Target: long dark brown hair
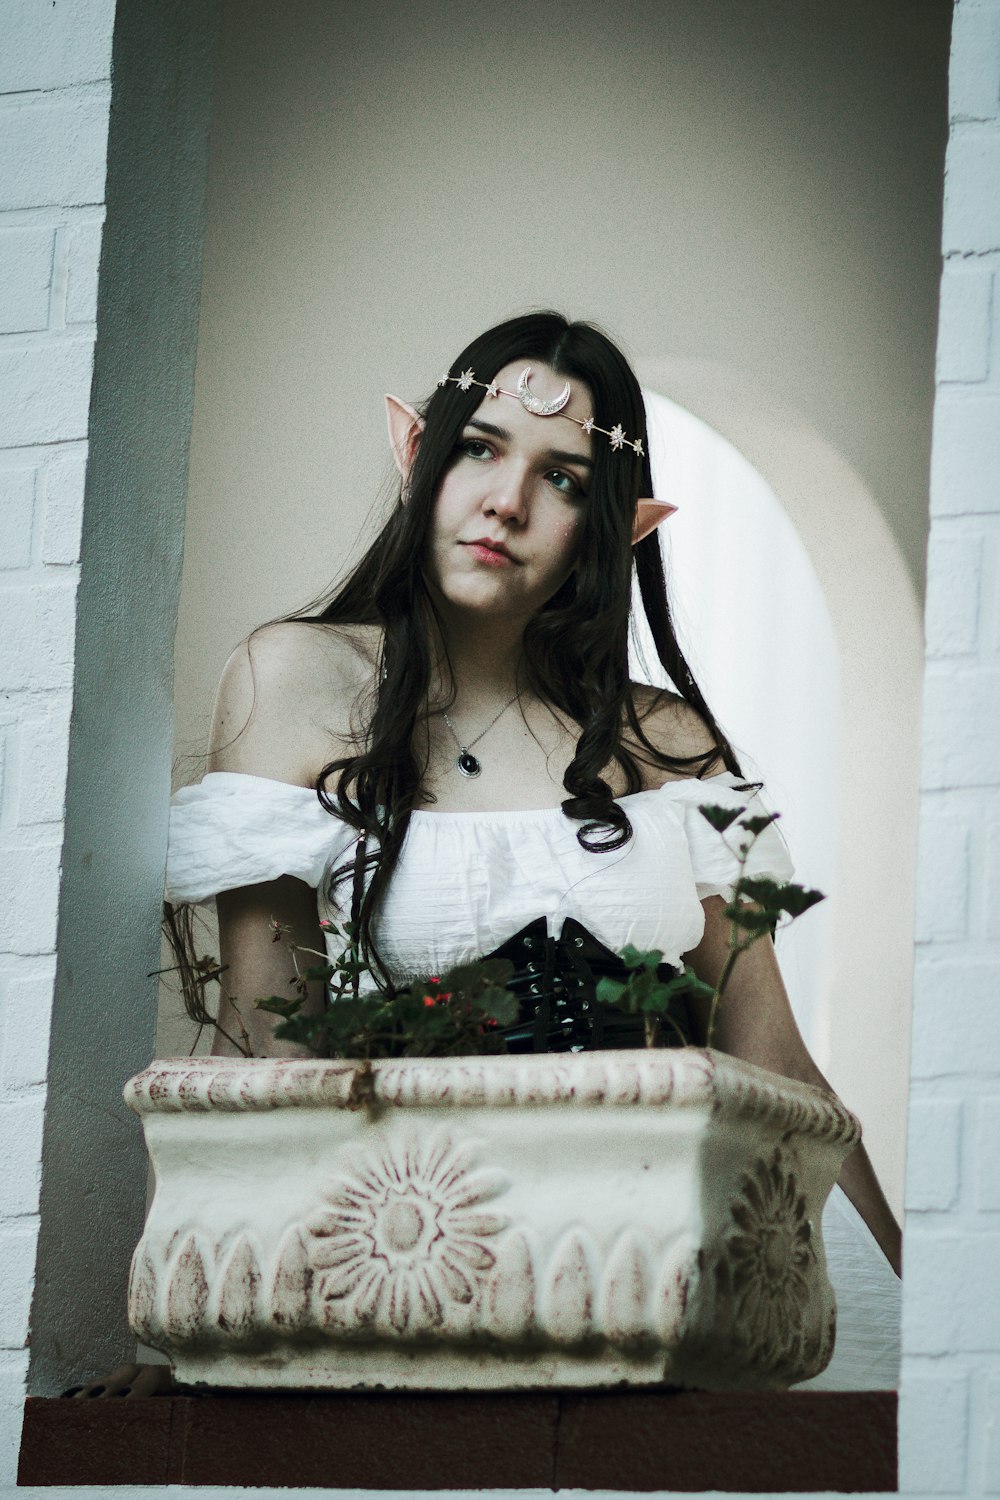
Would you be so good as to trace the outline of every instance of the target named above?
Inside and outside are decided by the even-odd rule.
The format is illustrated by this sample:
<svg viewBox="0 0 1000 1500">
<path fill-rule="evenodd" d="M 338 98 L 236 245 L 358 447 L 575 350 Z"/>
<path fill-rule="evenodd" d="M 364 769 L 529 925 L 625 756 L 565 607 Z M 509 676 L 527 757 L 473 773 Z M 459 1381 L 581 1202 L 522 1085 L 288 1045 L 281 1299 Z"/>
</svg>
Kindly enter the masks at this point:
<svg viewBox="0 0 1000 1500">
<path fill-rule="evenodd" d="M 595 424 L 608 429 L 620 422 L 629 438 L 642 438 L 643 457 L 598 437 L 576 562 L 572 575 L 529 623 L 524 634 L 523 675 L 532 692 L 582 728 L 575 753 L 564 775 L 563 813 L 581 824 L 577 837 L 588 851 L 615 849 L 632 835 L 628 815 L 602 774 L 611 763 L 622 771 L 627 793 L 642 789 L 641 767 L 624 742 L 626 727 L 653 762 L 676 773 L 703 770 L 719 755 L 729 770 L 741 774 L 734 752 L 713 717 L 680 649 L 671 619 L 659 542 L 655 532 L 633 548 L 631 538 L 637 498 L 653 495 L 644 405 L 637 380 L 625 357 L 599 328 L 542 311 L 507 321 L 475 338 L 452 363 L 451 374 L 470 369 L 486 383 L 511 361 L 542 362 L 567 379 L 583 381 L 592 393 Z M 481 389 L 439 385 L 421 409 L 425 424 L 403 504 L 402 493 L 385 527 L 350 575 L 303 620 L 317 624 L 373 624 L 381 629 L 381 648 L 367 717 L 367 743 L 358 753 L 328 763 L 316 784 L 323 806 L 365 835 L 370 879 L 358 912 L 361 953 L 389 981 L 378 957 L 374 926 L 416 805 L 427 799 L 423 784 L 427 768 L 417 731 L 427 715 L 434 660 L 443 647 L 443 634 L 427 581 L 426 555 L 437 491 L 457 452 L 461 431 L 482 401 Z M 705 755 L 667 757 L 646 738 L 629 675 L 628 648 L 633 571 L 658 658 L 679 694 L 701 714 L 716 741 Z M 347 864 L 333 873 L 334 885 L 346 880 L 355 867 Z"/>
<path fill-rule="evenodd" d="M 643 758 L 674 773 L 699 775 L 718 757 L 735 775 L 742 775 L 734 751 L 713 717 L 679 647 L 671 617 L 659 541 L 655 531 L 635 547 L 630 543 L 638 496 L 653 496 L 644 404 L 636 377 L 622 353 L 599 328 L 550 311 L 511 319 L 479 335 L 455 358 L 450 373 L 473 369 L 477 380 L 487 382 L 512 361 L 540 362 L 590 388 L 597 427 L 621 425 L 630 439 L 642 438 L 642 456 L 597 437 L 574 571 L 525 629 L 522 674 L 529 689 L 581 728 L 574 755 L 565 773 L 563 813 L 581 824 L 577 836 L 583 848 L 594 852 L 622 847 L 633 835 L 627 813 L 602 773 L 610 764 L 619 767 L 629 794 L 644 785 L 639 763 L 625 742 L 626 731 L 642 749 Z M 407 485 L 377 538 L 348 577 L 306 610 L 286 618 L 304 626 L 371 625 L 381 630 L 376 674 L 360 710 L 364 730 L 358 752 L 327 763 L 316 782 L 323 807 L 359 830 L 358 854 L 331 874 L 331 891 L 341 908 L 349 903 L 353 880 L 360 954 L 389 988 L 392 982 L 377 952 L 377 916 L 398 861 L 413 809 L 425 800 L 426 752 L 420 754 L 435 663 L 447 657 L 443 631 L 427 581 L 427 551 L 437 490 L 458 452 L 461 433 L 483 398 L 480 389 L 439 385 L 420 409 L 425 423 Z M 714 749 L 692 756 L 666 756 L 646 736 L 629 673 L 628 650 L 633 577 L 658 658 L 678 694 L 700 714 L 715 740 Z"/>
</svg>

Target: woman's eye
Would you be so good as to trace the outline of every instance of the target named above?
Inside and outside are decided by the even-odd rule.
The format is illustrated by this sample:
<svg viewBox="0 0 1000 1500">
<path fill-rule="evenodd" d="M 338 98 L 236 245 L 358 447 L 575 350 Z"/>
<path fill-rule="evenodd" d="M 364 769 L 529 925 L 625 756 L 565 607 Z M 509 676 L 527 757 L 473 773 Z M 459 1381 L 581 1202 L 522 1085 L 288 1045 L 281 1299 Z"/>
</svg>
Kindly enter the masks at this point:
<svg viewBox="0 0 1000 1500">
<path fill-rule="evenodd" d="M 460 451 L 466 456 L 478 460 L 492 457 L 493 451 L 487 443 L 479 439 L 470 439 L 464 441 L 460 446 Z"/>
<path fill-rule="evenodd" d="M 555 470 L 549 472 L 546 477 L 549 483 L 563 494 L 572 497 L 582 497 L 584 492 L 579 482 L 571 475 L 565 471 Z"/>
</svg>

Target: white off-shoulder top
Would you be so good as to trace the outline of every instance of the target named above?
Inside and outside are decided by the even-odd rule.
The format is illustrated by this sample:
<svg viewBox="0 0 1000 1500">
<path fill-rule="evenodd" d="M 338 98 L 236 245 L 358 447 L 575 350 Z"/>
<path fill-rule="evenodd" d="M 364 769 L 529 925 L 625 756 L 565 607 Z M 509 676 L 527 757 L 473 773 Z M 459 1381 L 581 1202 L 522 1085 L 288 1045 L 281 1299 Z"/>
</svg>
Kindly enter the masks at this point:
<svg viewBox="0 0 1000 1500">
<path fill-rule="evenodd" d="M 701 901 L 712 894 L 730 895 L 739 871 L 736 849 L 747 834 L 734 825 L 721 836 L 697 810 L 707 803 L 765 813 L 759 796 L 737 790 L 741 781 L 728 772 L 702 780 L 682 779 L 622 798 L 635 834 L 625 847 L 608 853 L 588 853 L 577 840 L 580 823 L 565 816 L 559 808 L 488 812 L 415 811 L 376 929 L 379 950 L 395 982 L 434 973 L 493 951 L 531 921 L 545 915 L 550 932 L 557 935 L 566 918 L 574 918 L 615 952 L 630 942 L 642 949 L 659 949 L 673 965 L 699 942 L 705 924 Z M 350 908 L 351 880 L 331 889 L 331 873 L 351 859 L 357 831 L 321 806 L 314 790 L 258 777 L 216 772 L 174 795 L 171 811 L 166 894 L 171 901 L 201 902 L 220 892 L 292 874 L 318 890 L 320 916 L 343 920 Z M 787 880 L 793 868 L 780 832 L 772 824 L 754 841 L 746 873 Z"/>
</svg>

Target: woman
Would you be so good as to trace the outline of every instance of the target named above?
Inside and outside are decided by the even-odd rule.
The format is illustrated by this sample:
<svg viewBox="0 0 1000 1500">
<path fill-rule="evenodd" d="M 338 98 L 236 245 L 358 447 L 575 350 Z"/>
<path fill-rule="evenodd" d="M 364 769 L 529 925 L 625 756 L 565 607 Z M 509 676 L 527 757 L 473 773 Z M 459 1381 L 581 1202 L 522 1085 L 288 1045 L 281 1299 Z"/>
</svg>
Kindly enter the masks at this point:
<svg viewBox="0 0 1000 1500">
<path fill-rule="evenodd" d="M 545 313 L 505 322 L 470 343 L 420 412 L 387 397 L 389 429 L 402 487 L 393 515 L 359 566 L 318 612 L 259 629 L 229 659 L 217 698 L 208 778 L 175 798 L 167 894 L 191 903 L 217 894 L 224 987 L 215 1052 L 283 1053 L 254 997 L 288 992 L 288 957 L 271 938 L 274 919 L 305 947 L 322 948 L 321 919 L 356 913 L 364 956 L 382 983 L 400 983 L 497 950 L 525 960 L 533 932 L 547 948 L 546 994 L 529 1005 L 517 1044 L 539 1049 L 638 1044 L 634 1034 L 595 1035 L 593 1006 L 566 998 L 567 932 L 581 933 L 596 968 L 626 943 L 657 949 L 714 984 L 729 946 L 724 908 L 737 864 L 696 810 L 700 801 L 746 805 L 737 759 L 705 703 L 678 647 L 668 608 L 656 527 L 674 507 L 653 501 L 642 393 L 623 355 L 595 328 Z M 755 1064 L 827 1088 L 798 1033 L 769 939 L 740 957 L 718 1018 L 715 1045 Z M 871 1235 L 898 1273 L 899 1232 L 861 1146 L 841 1172 L 849 1237 L 878 1259 Z M 628 680 L 628 638 L 633 570 L 660 661 L 678 692 L 656 690 Z M 786 877 L 791 869 L 777 833 L 770 828 L 755 844 L 749 871 Z M 142 1390 L 125 1370 L 104 1384 Z"/>
</svg>

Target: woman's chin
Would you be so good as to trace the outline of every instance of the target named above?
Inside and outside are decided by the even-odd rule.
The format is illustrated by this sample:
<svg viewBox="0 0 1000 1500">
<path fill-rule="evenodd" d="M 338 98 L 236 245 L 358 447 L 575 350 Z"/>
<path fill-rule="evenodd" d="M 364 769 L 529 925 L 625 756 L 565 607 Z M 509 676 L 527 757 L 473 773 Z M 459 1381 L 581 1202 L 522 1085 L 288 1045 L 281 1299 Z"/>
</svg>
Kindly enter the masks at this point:
<svg viewBox="0 0 1000 1500">
<path fill-rule="evenodd" d="M 500 580 L 474 578 L 446 586 L 439 590 L 440 600 L 446 610 L 463 614 L 486 617 L 527 619 L 534 611 L 534 606 Z"/>
</svg>

